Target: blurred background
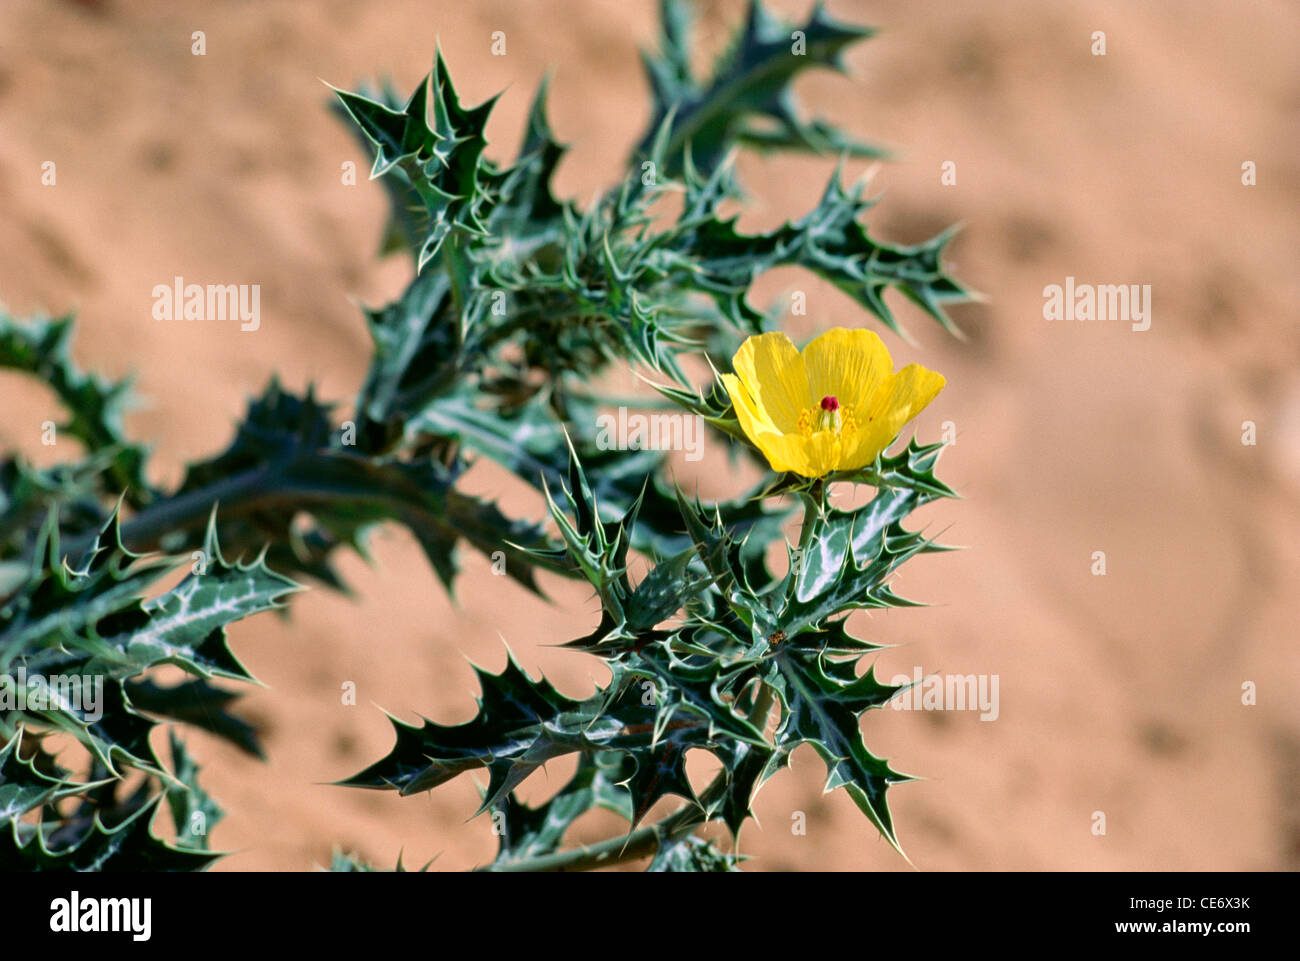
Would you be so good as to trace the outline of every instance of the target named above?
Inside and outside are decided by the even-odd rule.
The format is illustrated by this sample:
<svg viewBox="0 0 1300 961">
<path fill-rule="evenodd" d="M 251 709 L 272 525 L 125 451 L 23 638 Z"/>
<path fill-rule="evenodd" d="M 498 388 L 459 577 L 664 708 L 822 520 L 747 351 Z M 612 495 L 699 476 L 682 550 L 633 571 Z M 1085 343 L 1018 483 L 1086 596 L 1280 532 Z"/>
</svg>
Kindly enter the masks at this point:
<svg viewBox="0 0 1300 961">
<path fill-rule="evenodd" d="M 899 298 L 893 305 L 917 344 L 884 334 L 898 364 L 916 361 L 947 374 L 948 387 L 915 424 L 922 441 L 956 431 L 939 472 L 965 499 L 930 506 L 916 520 L 966 550 L 911 561 L 895 586 L 932 607 L 855 616 L 856 633 L 895 646 L 878 659 L 879 676 L 925 672 L 998 676 L 998 718 L 982 722 L 977 711 L 873 711 L 863 723 L 869 747 L 921 780 L 890 792 L 901 841 L 919 869 L 1298 869 L 1300 862 L 1300 672 L 1294 595 L 1300 575 L 1300 334 L 1296 267 L 1300 11 L 1287 2 L 988 2 L 830 0 L 832 14 L 883 30 L 849 54 L 850 77 L 812 74 L 798 84 L 806 110 L 895 149 L 871 188 L 885 196 L 867 222 L 878 239 L 915 243 L 961 220 L 949 265 L 989 301 L 953 311 L 969 338 L 959 343 Z M 379 305 L 403 288 L 410 264 L 376 257 L 387 200 L 364 176 L 370 161 L 329 108 L 329 89 L 387 73 L 406 92 L 427 72 L 440 41 L 461 97 L 473 104 L 504 90 L 489 129 L 496 158 L 513 157 L 535 84 L 551 69 L 551 122 L 570 148 L 556 192 L 585 201 L 618 178 L 650 111 L 637 51 L 656 37 L 656 5 L 648 0 L 252 3 L 6 0 L 0 8 L 0 296 L 15 314 L 77 310 L 76 360 L 114 377 L 133 372 L 144 403 L 127 422 L 154 449 L 153 480 L 174 484 L 188 462 L 225 447 L 249 397 L 276 372 L 293 389 L 312 382 L 348 410 L 371 349 L 357 304 Z M 470 554 L 453 603 L 406 532 L 388 528 L 373 539 L 373 566 L 349 557 L 342 567 L 356 593 L 297 596 L 287 622 L 266 614 L 231 627 L 232 647 L 264 685 L 238 703 L 260 727 L 269 758 L 262 764 L 197 731 L 185 734 L 226 817 L 212 832 L 221 870 L 302 870 L 326 863 L 335 844 L 379 864 L 461 869 L 490 859 L 496 845 L 469 776 L 415 798 L 329 786 L 387 753 L 393 736 L 384 713 L 456 724 L 474 714 L 471 661 L 499 671 L 508 645 L 525 667 L 579 697 L 605 676 L 596 660 L 550 647 L 591 629 L 597 604 L 575 585 L 548 579 L 552 605 L 495 576 Z M 760 793 L 740 843 L 751 870 L 910 870 L 841 793 L 822 795 L 823 762 L 804 748 Z M 740 226 L 767 230 L 815 205 L 834 159 L 741 157 L 739 172 L 753 199 Z M 260 283 L 262 327 L 153 321 L 151 289 L 180 275 L 191 283 Z M 1071 277 L 1079 283 L 1152 285 L 1150 330 L 1119 320 L 1045 321 L 1043 289 Z M 809 316 L 790 319 L 794 336 L 870 320 L 843 295 L 795 270 L 764 276 L 755 303 L 805 289 Z M 42 388 L 1 375 L 0 446 L 49 462 L 38 426 L 53 410 Z M 723 46 L 744 4 L 698 3 L 701 64 Z M 542 508 L 519 483 L 481 464 L 469 483 L 531 517 Z M 699 482 L 704 495 L 735 493 L 752 479 L 715 470 Z M 524 787 L 533 800 L 562 783 L 572 765 L 556 764 Z M 578 840 L 609 836 L 617 823 L 599 813 L 579 822 Z M 804 0 L 772 2 L 790 20 L 808 13 Z M 357 706 L 341 705 L 342 682 L 357 683 Z M 341 164 L 357 163 L 359 184 L 342 184 Z M 495 30 L 506 32 L 507 55 L 490 55 Z M 681 463 L 677 478 L 689 488 L 700 466 Z M 42 186 L 42 162 L 56 162 L 57 184 Z M 206 55 L 191 54 L 193 31 L 205 32 Z M 1093 56 L 1094 31 L 1105 32 L 1106 55 Z"/>
</svg>

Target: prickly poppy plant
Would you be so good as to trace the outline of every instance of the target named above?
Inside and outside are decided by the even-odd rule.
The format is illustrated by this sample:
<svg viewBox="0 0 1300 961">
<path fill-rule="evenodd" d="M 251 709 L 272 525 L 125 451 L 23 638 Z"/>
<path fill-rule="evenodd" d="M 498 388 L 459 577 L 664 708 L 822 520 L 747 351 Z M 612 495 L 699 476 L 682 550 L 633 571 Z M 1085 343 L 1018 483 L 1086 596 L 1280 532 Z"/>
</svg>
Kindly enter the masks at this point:
<svg viewBox="0 0 1300 961">
<path fill-rule="evenodd" d="M 500 674 L 479 669 L 478 715 L 459 726 L 396 721 L 393 749 L 341 784 L 411 796 L 470 773 L 482 785 L 480 812 L 500 824 L 498 853 L 484 871 L 581 870 L 646 859 L 652 871 L 736 871 L 754 793 L 806 743 L 825 761 L 825 790 L 843 789 L 878 832 L 902 853 L 887 795 L 905 776 L 866 747 L 859 721 L 899 693 L 862 664 L 879 645 L 848 631 L 851 611 L 909 604 L 889 587 L 900 564 L 941 546 L 905 526 L 911 512 L 953 492 L 933 474 L 941 446 L 912 440 L 887 453 L 907 423 L 941 391 L 944 377 L 912 363 L 899 370 L 871 323 L 900 332 L 883 294 L 891 288 L 951 330 L 944 306 L 970 297 L 940 263 L 948 232 L 915 247 L 877 242 L 862 221 L 871 203 L 833 171 L 815 208 L 768 233 L 742 233 L 725 206 L 742 198 L 733 165 L 737 151 L 807 151 L 833 158 L 877 156 L 877 148 L 800 114 L 790 86 L 806 70 L 842 67 L 842 52 L 872 35 L 817 8 L 804 23 L 781 24 L 757 1 L 708 77 L 692 68 L 689 7 L 665 0 L 658 49 L 646 54 L 652 118 L 621 179 L 588 205 L 555 197 L 550 181 L 565 152 L 548 125 L 546 84 L 536 93 L 519 155 L 507 166 L 488 160 L 484 131 L 493 103 L 462 104 L 441 52 L 430 74 L 405 96 L 386 85 L 336 91 L 339 112 L 374 156 L 372 174 L 392 201 L 383 250 L 409 254 L 414 278 L 396 301 L 364 314 L 374 344 L 370 367 L 349 411 L 271 383 L 254 398 L 232 441 L 165 490 L 145 479 L 146 449 L 124 436 L 120 416 L 129 388 L 80 371 L 69 359 L 70 319 L 0 317 L 0 365 L 39 378 L 56 393 L 85 457 L 43 469 L 11 456 L 0 467 L 0 868 L 39 870 L 202 869 L 218 857 L 205 840 L 221 809 L 204 791 L 178 732 L 195 725 L 259 755 L 256 731 L 239 717 L 230 683 L 252 680 L 224 643 L 226 624 L 288 603 L 311 603 L 299 588 L 345 589 L 333 560 L 382 523 L 409 528 L 445 589 L 455 591 L 462 550 L 481 551 L 527 588 L 539 592 L 538 572 L 585 581 L 600 601 L 599 620 L 566 646 L 603 663 L 610 678 L 590 698 L 572 699 L 509 659 Z M 682 417 L 698 418 L 716 438 L 707 455 L 727 462 L 727 446 L 763 471 L 758 485 L 708 503 L 671 482 L 660 449 L 614 449 L 597 438 L 601 412 L 616 402 L 592 386 L 610 368 L 636 369 Z M 853 297 L 861 311 L 799 349 L 748 296 L 756 277 L 775 266 L 799 266 Z M 517 517 L 461 488 L 467 466 L 490 458 L 537 490 L 537 514 Z M 521 802 L 516 790 L 549 761 L 576 756 L 576 773 L 538 807 Z M 621 816 L 627 829 L 596 845 L 566 846 L 568 827 L 595 807 Z M 712 754 L 721 769 L 701 790 L 686 775 L 689 751 Z M 852 510 L 832 505 L 831 485 L 866 485 L 874 496 Z M 170 728 L 170 758 L 156 755 L 149 734 L 160 723 Z M 721 373 L 702 385 L 685 373 L 695 357 Z M 164 807 L 174 822 L 175 841 L 162 841 L 153 824 Z M 650 808 L 669 795 L 680 800 L 667 818 L 649 820 Z M 721 823 L 734 843 L 704 841 L 698 830 Z M 166 685 L 153 677 L 166 664 L 189 678 Z M 412 689 L 404 709 L 428 709 L 426 693 Z M 185 573 L 168 591 L 153 586 L 180 567 Z M 771 546 L 785 545 L 787 562 L 773 564 Z M 340 855 L 335 870 L 368 868 Z"/>
</svg>

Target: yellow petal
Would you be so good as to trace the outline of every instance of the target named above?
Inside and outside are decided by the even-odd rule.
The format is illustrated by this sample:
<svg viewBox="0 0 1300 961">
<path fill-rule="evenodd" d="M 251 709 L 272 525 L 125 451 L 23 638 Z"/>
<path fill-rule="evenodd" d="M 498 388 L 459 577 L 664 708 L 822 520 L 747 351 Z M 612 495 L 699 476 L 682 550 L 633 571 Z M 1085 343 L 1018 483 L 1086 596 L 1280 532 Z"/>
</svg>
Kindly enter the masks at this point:
<svg viewBox="0 0 1300 961">
<path fill-rule="evenodd" d="M 882 381 L 893 373 L 893 363 L 886 345 L 875 332 L 863 329 L 834 328 L 819 336 L 805 346 L 802 354 L 814 403 L 826 396 L 836 396 L 842 406 L 862 408 L 868 404 Z"/>
<path fill-rule="evenodd" d="M 815 479 L 834 471 L 866 467 L 894 440 L 901 428 L 931 401 L 946 383 L 941 375 L 914 364 L 894 374 L 888 349 L 874 331 L 836 328 L 812 340 L 801 354 L 785 334 L 776 332 L 748 337 L 733 359 L 735 373 L 721 375 L 743 434 L 762 452 L 775 471 L 787 471 Z M 825 396 L 836 396 L 854 431 L 816 430 L 826 424 L 816 417 L 818 404 Z M 800 414 L 813 414 L 815 419 L 800 430 Z"/>
<path fill-rule="evenodd" d="M 739 424 L 746 436 L 764 455 L 773 469 L 777 471 L 797 471 L 806 464 L 806 457 L 801 448 L 771 423 L 765 412 L 757 407 L 747 387 L 734 374 L 722 374 L 721 378 L 731 400 Z"/>
<path fill-rule="evenodd" d="M 840 467 L 843 452 L 841 438 L 832 431 L 819 431 L 806 438 L 802 438 L 807 452 L 808 470 L 798 472 L 807 477 L 821 477 Z"/>
<path fill-rule="evenodd" d="M 721 378 L 730 398 L 740 426 L 748 438 L 756 444 L 758 436 L 763 433 L 781 433 L 762 410 L 757 407 L 749 390 L 734 374 L 722 374 Z"/>
<path fill-rule="evenodd" d="M 733 367 L 740 380 L 748 390 L 758 411 L 779 431 L 786 433 L 796 429 L 800 413 L 821 398 L 812 398 L 802 358 L 789 337 L 782 332 L 772 332 L 747 338 L 733 358 Z"/>
<path fill-rule="evenodd" d="M 799 434 L 783 434 L 768 432 L 753 440 L 775 471 L 796 473 L 808 477 L 820 476 L 810 458 L 810 450 L 809 439 Z"/>
<path fill-rule="evenodd" d="M 878 387 L 869 404 L 856 412 L 858 436 L 851 450 L 846 452 L 844 469 L 855 469 L 869 465 L 893 440 L 905 424 L 912 419 L 933 400 L 946 383 L 942 375 L 916 364 L 911 364 L 885 379 Z"/>
</svg>

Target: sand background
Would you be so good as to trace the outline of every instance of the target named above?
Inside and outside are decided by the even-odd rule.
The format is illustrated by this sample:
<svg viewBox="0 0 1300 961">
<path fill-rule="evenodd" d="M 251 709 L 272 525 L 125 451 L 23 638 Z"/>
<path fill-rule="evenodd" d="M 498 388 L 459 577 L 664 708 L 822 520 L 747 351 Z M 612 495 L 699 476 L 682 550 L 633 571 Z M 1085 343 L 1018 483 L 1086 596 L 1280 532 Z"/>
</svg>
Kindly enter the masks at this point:
<svg viewBox="0 0 1300 961">
<path fill-rule="evenodd" d="M 999 675 L 1000 717 L 982 723 L 974 712 L 873 712 L 864 725 L 870 747 L 923 780 L 890 794 L 902 842 L 920 869 L 1295 869 L 1300 866 L 1300 677 L 1294 598 L 1300 575 L 1300 338 L 1295 270 L 1299 13 L 1285 2 L 831 2 L 832 12 L 885 30 L 849 55 L 852 80 L 819 73 L 798 85 L 807 109 L 898 149 L 874 180 L 886 197 L 867 221 L 884 240 L 914 242 L 964 220 L 949 261 L 990 302 L 954 311 L 970 338 L 960 344 L 897 298 L 916 347 L 885 334 L 899 364 L 915 360 L 946 373 L 950 385 L 916 424 L 923 440 L 957 426 L 940 472 L 966 499 L 927 508 L 922 520 L 968 550 L 909 562 L 897 588 L 935 606 L 855 617 L 859 633 L 899 647 L 880 657 L 880 675 L 926 671 Z M 77 360 L 113 376 L 133 372 L 146 403 L 129 417 L 133 434 L 154 446 L 153 479 L 174 483 L 186 462 L 224 448 L 247 400 L 272 374 L 347 405 L 361 380 L 370 346 L 355 302 L 379 304 L 402 288 L 409 266 L 375 258 L 386 198 L 363 177 L 369 161 L 329 110 L 322 79 L 344 87 L 386 71 L 406 90 L 426 72 L 439 39 L 462 97 L 472 104 L 505 89 L 489 128 L 495 157 L 512 157 L 536 81 L 552 68 L 552 125 L 572 148 L 558 175 L 559 194 L 586 199 L 616 178 L 649 113 L 636 49 L 654 37 L 654 4 L 608 0 L 452 3 L 4 2 L 0 8 L 0 296 L 17 313 L 78 311 Z M 446 597 L 406 532 L 388 528 L 373 540 L 374 567 L 346 558 L 354 599 L 317 590 L 296 600 L 287 624 L 267 614 L 231 628 L 234 649 L 267 688 L 250 691 L 241 710 L 261 726 L 269 760 L 262 764 L 197 731 L 188 737 L 227 816 L 214 830 L 214 846 L 235 852 L 217 870 L 302 870 L 325 862 L 336 843 L 377 862 L 459 869 L 487 859 L 495 846 L 469 777 L 416 798 L 327 786 L 386 753 L 391 729 L 381 710 L 457 723 L 473 715 L 471 660 L 499 670 L 506 641 L 524 666 L 577 697 L 604 674 L 593 659 L 547 647 L 589 630 L 595 605 L 577 586 L 549 580 L 553 606 L 491 576 L 485 559 L 467 555 L 457 603 Z M 761 792 L 741 843 L 753 870 L 838 869 L 909 870 L 841 793 L 822 796 L 822 762 L 807 748 Z M 195 282 L 261 284 L 262 328 L 152 320 L 150 290 L 178 275 Z M 741 226 L 767 229 L 813 205 L 833 165 L 829 160 L 744 158 L 740 175 L 755 198 Z M 1069 276 L 1083 283 L 1151 284 L 1152 329 L 1136 333 L 1123 321 L 1045 322 L 1042 289 Z M 53 410 L 44 391 L 4 374 L 0 445 L 48 462 L 38 426 Z M 867 320 L 844 296 L 795 270 L 763 277 L 762 295 L 806 289 L 810 316 L 791 321 L 794 334 Z M 471 484 L 536 517 L 540 506 L 512 479 L 480 466 Z M 742 4 L 703 4 L 701 56 L 721 45 Z M 712 471 L 701 491 L 723 495 L 750 479 Z M 612 820 L 594 815 L 576 834 L 591 841 L 611 832 Z M 491 31 L 507 32 L 507 56 L 490 56 Z M 339 703 L 344 680 L 358 684 L 358 706 Z M 356 187 L 340 183 L 348 159 L 364 173 Z M 1092 31 L 1106 31 L 1107 56 L 1090 54 Z M 940 164 L 955 161 L 957 185 L 940 186 Z M 57 163 L 57 186 L 41 186 L 44 160 Z M 206 56 L 191 55 L 192 31 L 205 31 Z M 1257 186 L 1242 185 L 1242 162 L 1257 164 Z M 1093 551 L 1106 552 L 1107 576 L 1092 575 Z M 1258 705 L 1241 704 L 1244 681 L 1257 684 Z M 1244 420 L 1256 423 L 1257 445 L 1241 444 Z M 535 776 L 525 795 L 544 796 L 548 777 Z M 1094 811 L 1106 812 L 1107 835 L 1092 834 Z M 791 833 L 793 812 L 807 814 L 807 834 Z M 807 5 L 776 3 L 790 17 Z"/>
</svg>

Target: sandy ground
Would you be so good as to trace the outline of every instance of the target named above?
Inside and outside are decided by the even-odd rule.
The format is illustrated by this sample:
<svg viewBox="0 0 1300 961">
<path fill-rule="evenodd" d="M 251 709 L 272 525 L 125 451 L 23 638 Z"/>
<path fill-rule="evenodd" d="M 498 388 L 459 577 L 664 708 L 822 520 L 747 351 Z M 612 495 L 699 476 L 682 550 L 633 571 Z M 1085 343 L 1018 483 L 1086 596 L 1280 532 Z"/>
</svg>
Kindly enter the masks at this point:
<svg viewBox="0 0 1300 961">
<path fill-rule="evenodd" d="M 1296 327 L 1297 9 L 1286 3 L 831 2 L 833 12 L 886 29 L 851 56 L 852 81 L 818 75 L 800 85 L 808 108 L 900 149 L 875 182 L 887 195 L 869 222 L 885 240 L 915 242 L 954 220 L 968 225 L 950 250 L 955 269 L 990 300 L 956 312 L 971 338 L 958 344 L 900 301 L 896 307 L 919 344 L 888 340 L 898 358 L 944 370 L 950 385 L 917 424 L 925 440 L 953 421 L 958 434 L 941 473 L 966 499 L 930 507 L 922 520 L 967 550 L 910 562 L 898 589 L 936 606 L 859 618 L 858 632 L 891 645 L 877 671 L 998 675 L 1000 716 L 983 723 L 974 712 L 875 712 L 864 725 L 870 746 L 922 780 L 891 794 L 903 843 L 920 869 L 1295 869 L 1300 866 L 1300 664 L 1292 593 L 1300 579 L 1300 328 Z M 551 67 L 554 127 L 574 146 L 559 175 L 560 193 L 586 199 L 616 176 L 648 113 L 636 52 L 654 33 L 650 2 L 136 4 L 7 0 L 0 8 L 0 297 L 17 312 L 78 310 L 77 359 L 115 376 L 134 371 L 145 405 L 129 425 L 155 447 L 155 479 L 174 482 L 185 463 L 225 446 L 246 399 L 273 373 L 347 404 L 362 377 L 369 342 L 354 302 L 379 303 L 401 288 L 407 267 L 373 256 L 385 208 L 379 186 L 340 184 L 340 164 L 367 159 L 326 108 L 327 88 L 386 71 L 408 90 L 427 69 L 439 38 L 462 94 L 472 103 L 506 89 L 490 129 L 497 156 L 512 155 L 535 82 Z M 469 778 L 413 799 L 328 786 L 387 752 L 391 730 L 381 710 L 455 723 L 473 715 L 471 660 L 499 670 L 505 644 L 573 696 L 602 676 L 596 661 L 547 647 L 589 630 L 594 604 L 575 585 L 551 581 L 552 606 L 490 576 L 484 560 L 469 556 L 458 602 L 448 600 L 404 531 L 376 536 L 373 568 L 349 559 L 354 600 L 317 591 L 297 599 L 289 623 L 266 615 L 232 628 L 233 647 L 265 685 L 242 703 L 262 728 L 269 759 L 263 765 L 200 733 L 188 738 L 228 816 L 213 833 L 223 870 L 301 870 L 326 862 L 335 843 L 379 862 L 461 869 L 489 857 L 494 842 Z M 821 795 L 822 763 L 806 748 L 761 793 L 741 843 L 753 870 L 908 869 L 841 794 Z M 178 275 L 197 283 L 261 283 L 262 329 L 151 320 L 151 288 Z M 1043 287 L 1066 280 L 1152 285 L 1152 327 L 1134 332 L 1125 321 L 1044 321 Z M 741 173 L 757 200 L 741 224 L 767 228 L 813 204 L 831 164 L 815 159 L 747 160 Z M 0 445 L 49 459 L 38 438 L 50 398 L 4 375 Z M 763 278 L 763 293 L 807 289 L 810 307 L 795 333 L 864 319 L 839 293 L 791 270 Z M 539 507 L 510 477 L 476 468 L 473 484 L 536 516 Z M 706 6 L 703 36 L 716 47 L 740 5 Z M 568 771 L 560 764 L 526 786 L 536 798 Z M 613 826 L 599 815 L 580 825 L 579 837 L 596 840 Z M 713 476 L 703 492 L 736 491 L 746 478 Z M 508 55 L 490 56 L 490 33 L 506 30 Z M 57 186 L 41 186 L 41 162 L 57 163 Z M 340 684 L 357 683 L 358 706 L 340 704 Z M 940 185 L 940 164 L 955 161 L 957 185 Z M 1094 30 L 1106 31 L 1107 55 L 1090 54 Z M 206 56 L 191 55 L 192 31 L 206 32 Z M 1242 705 L 1242 683 L 1257 684 L 1258 704 Z M 1244 161 L 1256 163 L 1258 185 L 1242 185 Z M 1106 552 L 1107 575 L 1092 574 L 1094 551 Z M 1257 444 L 1241 444 L 1245 420 L 1256 423 Z M 796 811 L 806 814 L 807 834 L 791 832 Z"/>
</svg>

